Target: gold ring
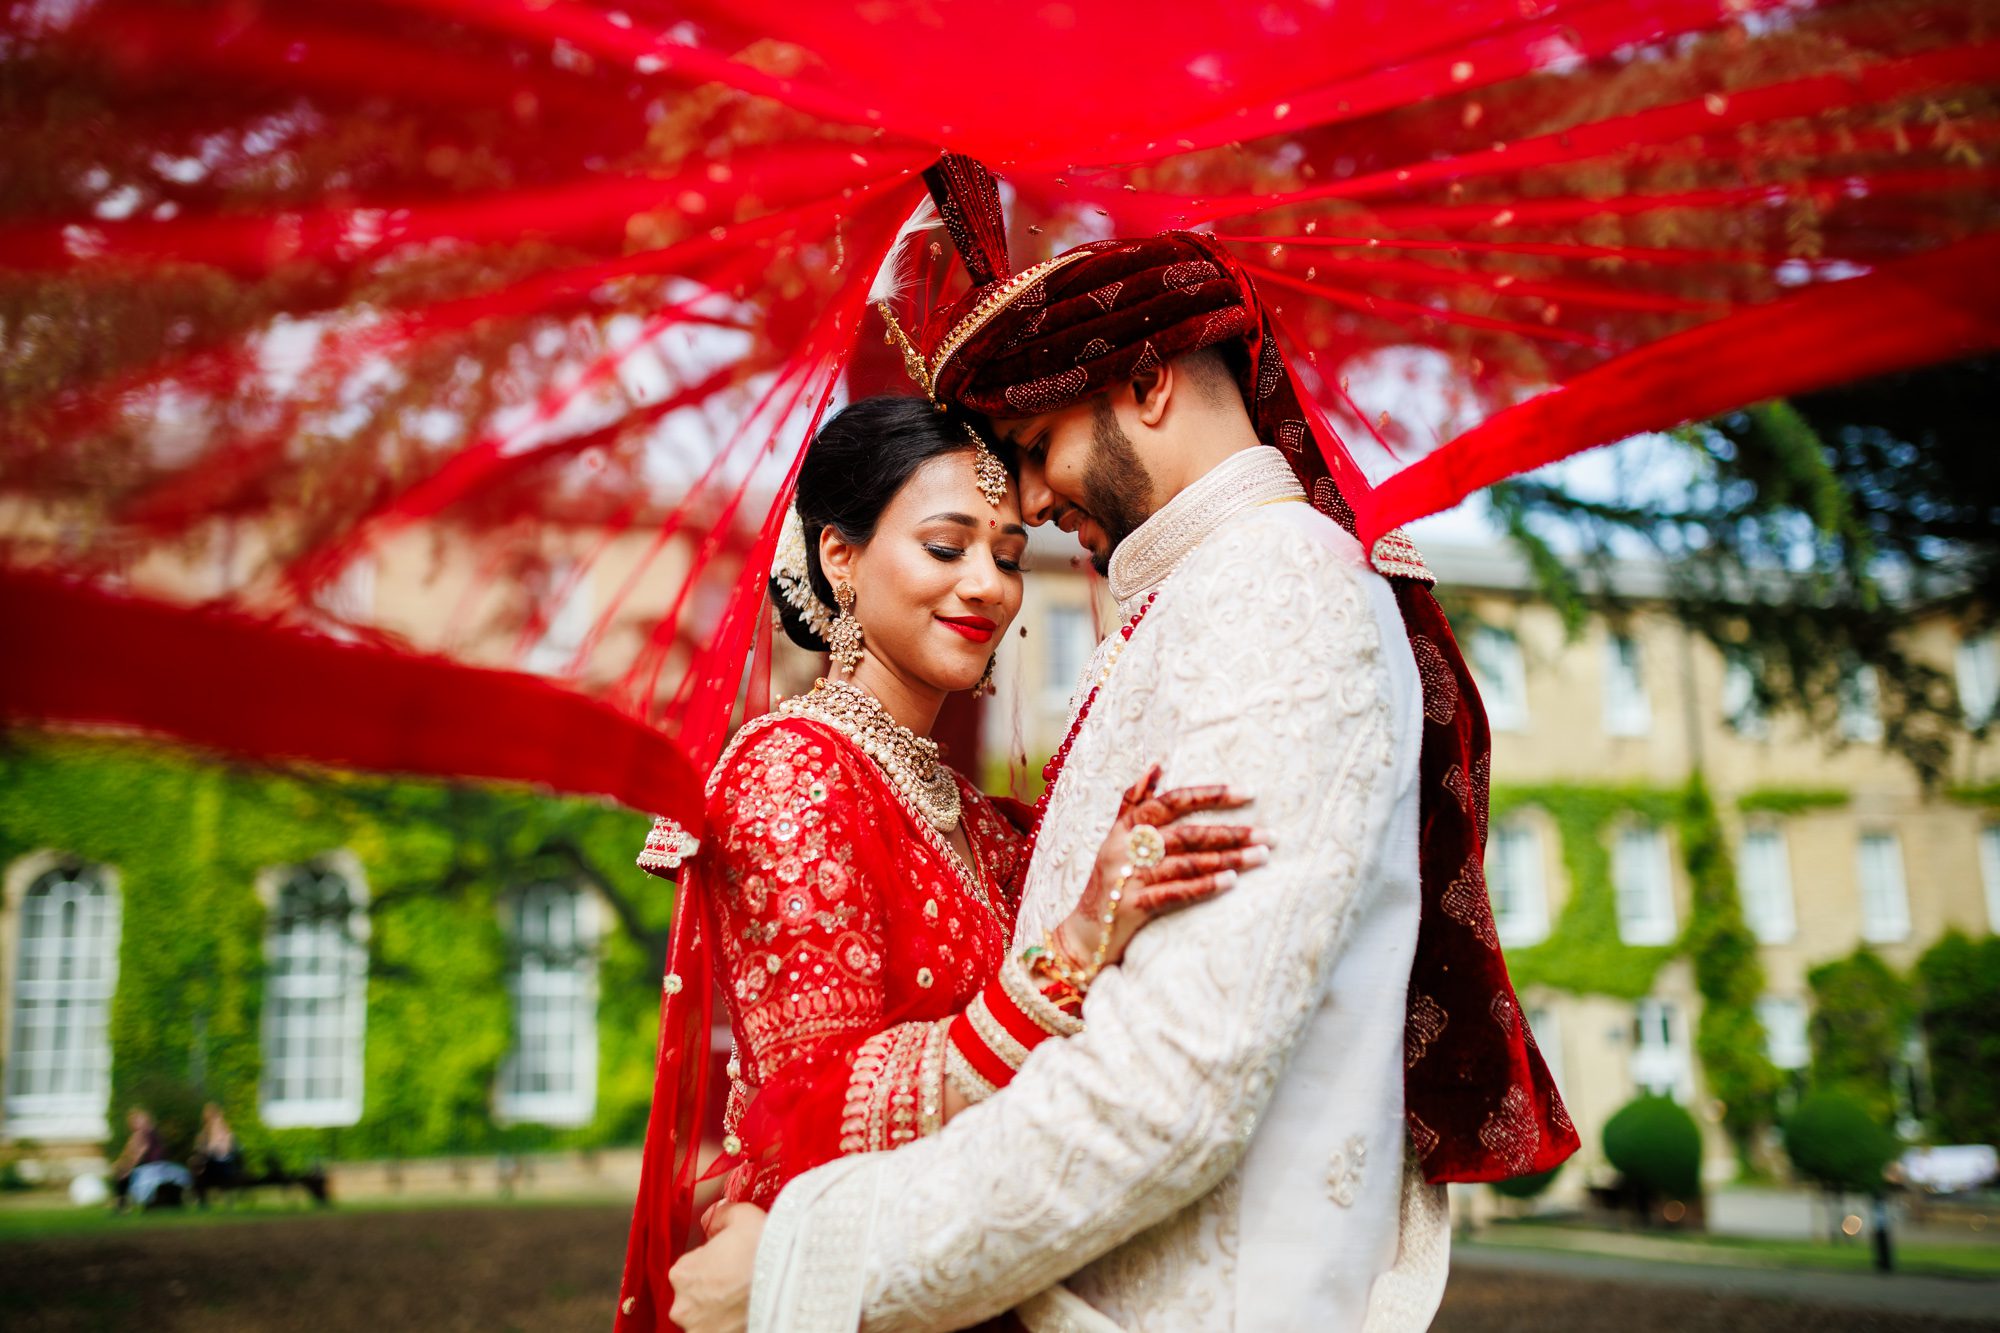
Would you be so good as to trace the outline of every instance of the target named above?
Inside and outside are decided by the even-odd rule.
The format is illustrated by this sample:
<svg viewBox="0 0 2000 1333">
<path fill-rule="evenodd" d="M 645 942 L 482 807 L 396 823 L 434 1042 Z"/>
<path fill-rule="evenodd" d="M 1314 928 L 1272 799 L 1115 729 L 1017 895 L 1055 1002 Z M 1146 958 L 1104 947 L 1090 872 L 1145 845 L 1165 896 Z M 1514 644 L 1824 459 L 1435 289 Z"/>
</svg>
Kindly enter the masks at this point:
<svg viewBox="0 0 2000 1333">
<path fill-rule="evenodd" d="M 1166 848 L 1164 836 L 1158 828 L 1151 825 L 1141 824 L 1135 826 L 1128 835 L 1128 850 L 1130 861 L 1135 867 L 1146 868 L 1158 865 L 1165 858 Z"/>
</svg>

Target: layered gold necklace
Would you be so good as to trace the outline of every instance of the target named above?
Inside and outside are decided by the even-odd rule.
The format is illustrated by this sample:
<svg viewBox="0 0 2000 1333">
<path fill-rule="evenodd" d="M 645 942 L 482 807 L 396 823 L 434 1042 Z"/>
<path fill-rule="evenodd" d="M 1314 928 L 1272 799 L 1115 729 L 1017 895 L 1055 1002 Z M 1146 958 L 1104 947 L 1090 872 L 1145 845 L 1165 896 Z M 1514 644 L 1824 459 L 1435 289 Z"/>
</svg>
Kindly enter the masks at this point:
<svg viewBox="0 0 2000 1333">
<path fill-rule="evenodd" d="M 873 695 L 849 682 L 819 679 L 807 693 L 782 701 L 777 712 L 816 720 L 842 733 L 874 761 L 906 801 L 931 827 L 946 837 L 959 826 L 962 812 L 960 791 L 950 769 L 940 761 L 937 743 L 897 722 Z"/>
</svg>

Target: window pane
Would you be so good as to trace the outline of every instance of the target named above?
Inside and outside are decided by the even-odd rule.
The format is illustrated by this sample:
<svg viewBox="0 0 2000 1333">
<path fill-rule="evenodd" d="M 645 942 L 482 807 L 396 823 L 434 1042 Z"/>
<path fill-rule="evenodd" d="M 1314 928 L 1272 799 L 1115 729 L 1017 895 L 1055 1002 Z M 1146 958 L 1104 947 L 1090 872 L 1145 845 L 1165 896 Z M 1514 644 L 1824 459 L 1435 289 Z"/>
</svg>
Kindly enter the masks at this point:
<svg viewBox="0 0 2000 1333">
<path fill-rule="evenodd" d="M 1620 832 L 1614 845 L 1613 874 L 1617 899 L 1621 938 L 1630 945 L 1661 945 L 1671 943 L 1676 931 L 1664 838 L 1656 829 L 1628 828 Z"/>
<path fill-rule="evenodd" d="M 1548 927 L 1542 848 L 1538 830 L 1526 821 L 1510 820 L 1494 827 L 1488 850 L 1487 877 L 1496 924 L 1502 943 L 1511 946 L 1533 944 L 1546 937 Z"/>
<path fill-rule="evenodd" d="M 1640 651 L 1636 642 L 1628 636 L 1612 635 L 1607 640 L 1604 674 L 1604 724 L 1608 734 L 1629 736 L 1645 734 L 1651 728 L 1650 706 L 1645 687 Z"/>
<path fill-rule="evenodd" d="M 1993 718 L 1997 702 L 2000 702 L 2000 641 L 1991 633 L 1962 641 L 1957 650 L 1957 683 L 1961 708 L 1967 725 L 1974 728 L 1982 727 Z"/>
<path fill-rule="evenodd" d="M 542 884 L 517 891 L 506 917 L 511 933 L 511 960 L 507 980 L 514 1013 L 513 1041 L 499 1076 L 498 1100 L 503 1115 L 552 1124 L 587 1122 L 594 1108 L 596 1047 L 594 983 L 595 968 L 582 893 L 568 886 Z"/>
<path fill-rule="evenodd" d="M 1802 1001 L 1790 998 L 1766 997 L 1757 1001 L 1757 1012 L 1765 1032 L 1769 1058 L 1776 1067 L 1785 1070 L 1805 1069 L 1810 1062 L 1806 1007 Z"/>
<path fill-rule="evenodd" d="M 1844 672 L 1840 684 L 1840 724 L 1843 736 L 1849 740 L 1859 742 L 1876 742 L 1882 739 L 1883 731 L 1879 707 L 1880 688 L 1878 676 L 1873 666 L 1852 666 Z"/>
<path fill-rule="evenodd" d="M 1045 650 L 1045 687 L 1048 695 L 1066 699 L 1073 693 L 1096 646 L 1091 613 L 1087 607 L 1051 607 L 1046 618 L 1048 640 Z"/>
<path fill-rule="evenodd" d="M 6 1086 L 9 1118 L 17 1135 L 99 1133 L 109 1094 L 109 1056 L 104 1019 L 116 981 L 117 900 L 94 868 L 64 867 L 41 874 L 24 893 L 13 969 L 16 978 Z"/>
<path fill-rule="evenodd" d="M 1508 631 L 1490 626 L 1477 626 L 1470 637 L 1471 663 L 1491 727 L 1500 730 L 1517 730 L 1526 727 L 1528 719 L 1524 663 L 1516 636 Z"/>
<path fill-rule="evenodd" d="M 1753 829 L 1746 833 L 1740 850 L 1738 880 L 1747 924 L 1762 943 L 1778 943 L 1791 940 L 1796 926 L 1786 847 L 1782 833 L 1775 829 Z"/>
<path fill-rule="evenodd" d="M 362 1045 L 365 1016 L 366 960 L 361 906 L 345 876 L 329 870 L 301 866 L 289 874 L 277 897 L 267 941 L 268 968 L 263 1031 L 263 1106 L 265 1117 L 280 1125 L 343 1125 L 360 1118 L 362 1091 Z"/>
<path fill-rule="evenodd" d="M 1858 863 L 1861 899 L 1862 938 L 1870 942 L 1893 942 L 1906 938 L 1909 932 L 1908 910 L 1899 840 L 1894 834 L 1867 834 L 1861 839 Z"/>
<path fill-rule="evenodd" d="M 2000 826 L 1988 825 L 1980 831 L 1980 852 L 1983 881 L 1990 931 L 2000 934 Z"/>
</svg>

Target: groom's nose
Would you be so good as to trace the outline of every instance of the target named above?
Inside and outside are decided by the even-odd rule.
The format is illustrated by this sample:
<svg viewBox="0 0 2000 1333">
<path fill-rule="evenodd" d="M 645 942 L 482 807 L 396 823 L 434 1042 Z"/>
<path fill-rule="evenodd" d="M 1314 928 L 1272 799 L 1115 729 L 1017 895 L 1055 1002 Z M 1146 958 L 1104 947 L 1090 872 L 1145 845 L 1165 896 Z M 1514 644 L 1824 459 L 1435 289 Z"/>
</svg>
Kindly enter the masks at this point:
<svg viewBox="0 0 2000 1333">
<path fill-rule="evenodd" d="M 1022 457 L 1019 464 L 1019 479 L 1020 501 L 1024 522 L 1035 527 L 1051 522 L 1057 506 L 1057 499 L 1048 484 L 1044 467 L 1039 459 Z"/>
</svg>

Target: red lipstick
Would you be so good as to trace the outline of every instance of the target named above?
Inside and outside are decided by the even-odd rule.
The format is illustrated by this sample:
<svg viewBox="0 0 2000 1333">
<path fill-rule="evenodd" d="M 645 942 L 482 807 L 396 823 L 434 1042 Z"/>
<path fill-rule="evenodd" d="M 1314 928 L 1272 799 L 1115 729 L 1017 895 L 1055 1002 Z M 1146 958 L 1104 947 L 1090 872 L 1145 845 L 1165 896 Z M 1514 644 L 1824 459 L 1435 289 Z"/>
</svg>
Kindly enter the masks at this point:
<svg viewBox="0 0 2000 1333">
<path fill-rule="evenodd" d="M 953 618 L 939 616 L 935 618 L 942 624 L 976 643 L 984 643 L 989 641 L 997 628 L 997 623 L 984 617 L 972 616 Z"/>
</svg>

